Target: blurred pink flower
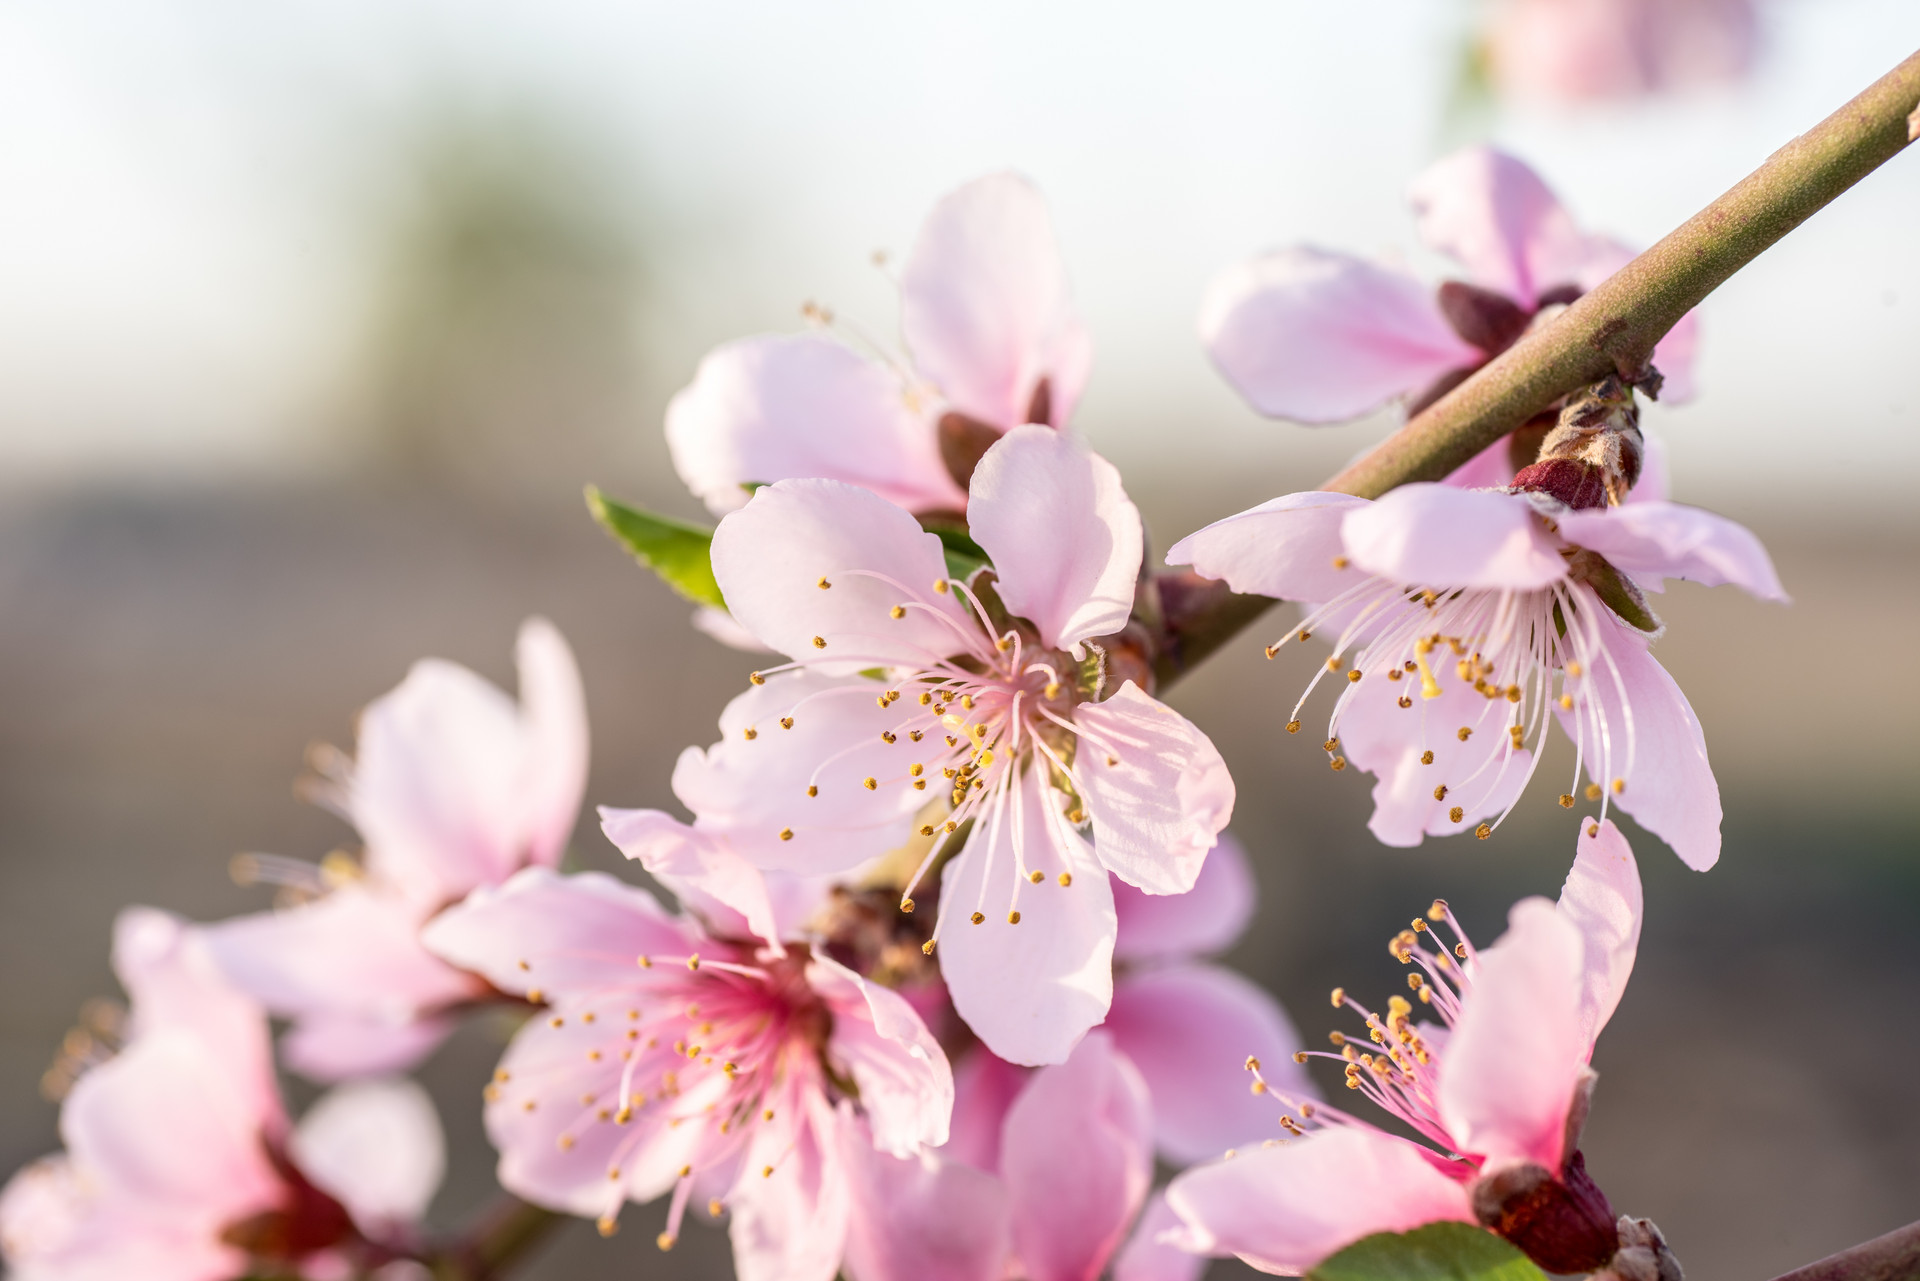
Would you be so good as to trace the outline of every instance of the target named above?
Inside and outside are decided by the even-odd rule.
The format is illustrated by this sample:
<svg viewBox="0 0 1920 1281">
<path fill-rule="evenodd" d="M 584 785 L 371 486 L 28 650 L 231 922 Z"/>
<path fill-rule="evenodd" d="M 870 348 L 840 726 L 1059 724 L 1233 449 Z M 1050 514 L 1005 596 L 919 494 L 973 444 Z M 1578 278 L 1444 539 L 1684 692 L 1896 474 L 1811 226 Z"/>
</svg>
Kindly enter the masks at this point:
<svg viewBox="0 0 1920 1281">
<path fill-rule="evenodd" d="M 1626 98 L 1739 80 L 1751 69 L 1758 45 L 1758 17 L 1753 0 L 1505 0 L 1493 15 L 1487 35 L 1487 51 L 1493 79 L 1501 90 L 1518 95 L 1570 101 Z"/>
<path fill-rule="evenodd" d="M 61 1108 L 62 1152 L 19 1171 L 0 1194 L 0 1247 L 19 1281 L 90 1281 L 134 1277 L 147 1281 L 227 1281 L 259 1264 L 270 1269 L 356 1249 L 355 1227 L 385 1233 L 408 1230 L 439 1182 L 442 1150 L 437 1120 L 415 1086 L 381 1083 L 348 1097 L 323 1097 L 297 1129 L 290 1129 L 274 1077 L 265 1011 L 225 982 L 198 931 L 159 911 L 133 907 L 115 923 L 114 965 L 133 1002 L 124 1044 L 117 1053 L 82 1072 Z M 379 1147 L 353 1142 L 372 1122 L 382 1133 Z"/>
<path fill-rule="evenodd" d="M 1596 1038 L 1619 1002 L 1637 950 L 1642 910 L 1641 886 L 1631 850 L 1611 823 L 1578 838 L 1576 859 L 1557 906 L 1535 897 L 1514 905 L 1506 934 L 1485 952 L 1476 952 L 1442 901 L 1391 942 L 1393 955 L 1416 968 L 1409 985 L 1442 1023 L 1413 1022 L 1414 1003 L 1397 995 L 1377 1014 L 1335 988 L 1332 1003 L 1362 1016 L 1368 1039 L 1385 1052 L 1361 1052 L 1368 1041 L 1333 1035 L 1338 1052 L 1314 1055 L 1344 1060 L 1346 1082 L 1427 1142 L 1393 1136 L 1338 1108 L 1267 1087 L 1284 1108 L 1281 1137 L 1176 1177 L 1167 1198 L 1184 1225 L 1179 1243 L 1202 1254 L 1236 1254 L 1262 1270 L 1299 1274 L 1364 1235 L 1451 1220 L 1492 1226 L 1553 1273 L 1589 1272 L 1604 1265 L 1615 1251 L 1615 1220 L 1603 1194 L 1588 1179 L 1578 1142 L 1595 1078 L 1588 1064 Z M 1444 923 L 1456 938 L 1450 946 L 1426 922 Z"/>
<path fill-rule="evenodd" d="M 1421 241 L 1463 266 L 1467 280 L 1447 280 L 1436 291 L 1400 267 L 1303 245 L 1272 251 L 1230 268 L 1212 281 L 1198 320 L 1203 340 L 1222 374 L 1261 414 L 1313 424 L 1355 419 L 1397 399 L 1410 399 L 1410 411 L 1428 404 L 1564 305 L 1597 285 L 1635 255 L 1617 242 L 1582 232 L 1543 181 L 1524 163 L 1499 151 L 1478 146 L 1451 155 L 1430 166 L 1410 188 Z M 1662 397 L 1674 403 L 1691 398 L 1695 322 L 1691 312 L 1657 347 L 1654 361 L 1666 380 Z"/>
<path fill-rule="evenodd" d="M 953 1140 L 943 1149 L 893 1157 L 849 1134 L 846 1157 L 856 1193 L 845 1266 L 852 1281 L 988 1281 L 1018 1275 L 1034 1281 L 1094 1281 L 1126 1246 L 1115 1275 L 1128 1281 L 1192 1281 L 1199 1263 L 1147 1238 L 1128 1244 L 1128 1234 L 1148 1197 L 1153 1171 L 1152 1114 L 1145 1082 L 1105 1031 L 1086 1034 L 1063 1062 L 1028 1074 L 978 1050 L 958 1081 Z M 1169 1226 L 1160 1213 L 1148 1218 L 1154 1236 Z"/>
<path fill-rule="evenodd" d="M 1300 729 L 1299 709 L 1323 677 L 1341 686 L 1324 745 L 1337 770 L 1350 763 L 1377 776 L 1371 831 L 1387 845 L 1417 846 L 1425 835 L 1453 834 L 1510 811 L 1530 778 L 1551 709 L 1576 747 L 1573 786 L 1560 802 L 1571 809 L 1583 767 L 1592 779 L 1587 799 L 1621 806 L 1698 871 L 1718 861 L 1721 809 L 1699 724 L 1680 689 L 1648 651 L 1653 635 L 1624 621 L 1613 607 L 1634 608 L 1650 621 L 1640 590 L 1660 591 L 1665 577 L 1739 586 L 1766 600 L 1786 599 L 1765 550 L 1746 528 L 1698 509 L 1656 502 L 1575 511 L 1540 496 L 1413 483 L 1372 501 L 1335 493 L 1291 494 L 1209 526 L 1176 544 L 1166 558 L 1241 591 L 1315 603 L 1298 629 L 1268 650 L 1325 630 L 1335 651 L 1295 706 L 1289 732 Z"/>
<path fill-rule="evenodd" d="M 966 844 L 943 872 L 935 940 L 956 1010 L 998 1055 L 1023 1064 L 1058 1062 L 1108 1010 L 1114 911 L 1105 870 L 1154 894 L 1188 890 L 1233 807 L 1233 782 L 1205 734 L 1129 681 L 1096 703 L 1081 680 L 1086 644 L 1127 624 L 1142 553 L 1141 523 L 1112 466 L 1062 434 L 1031 424 L 1013 429 L 987 452 L 972 480 L 971 535 L 996 568 L 967 582 L 949 577 L 940 542 L 904 510 L 856 487 L 828 480 L 779 481 L 722 521 L 713 541 L 713 569 L 737 620 L 791 662 L 761 675 L 723 713 L 721 743 L 682 754 L 673 786 L 701 830 L 723 838 L 751 864 L 806 877 L 843 873 L 920 835 L 941 834 L 908 884 L 904 903 L 965 823 Z"/>
<path fill-rule="evenodd" d="M 425 921 L 478 886 L 496 884 L 524 865 L 554 865 L 565 850 L 584 792 L 588 752 L 586 716 L 578 671 L 566 642 L 549 622 L 536 618 L 523 623 L 518 640 L 521 706 L 466 668 L 434 658 L 417 663 L 399 686 L 367 706 L 359 719 L 357 760 L 332 759 L 319 798 L 353 824 L 366 844 L 363 865 L 314 870 L 280 860 L 257 860 L 266 875 L 295 881 L 318 897 L 287 909 L 235 918 L 206 928 L 208 944 L 231 980 L 295 1024 L 284 1047 L 290 1064 L 312 1078 L 329 1080 L 404 1069 L 428 1054 L 451 1029 L 450 1008 L 485 995 L 485 984 L 432 956 L 418 941 Z"/>
<path fill-rule="evenodd" d="M 567 877 L 533 866 L 498 887 L 483 887 L 429 924 L 424 937 L 434 952 L 505 990 L 547 1006 L 515 1036 L 487 1092 L 486 1126 L 501 1155 L 498 1178 L 507 1189 L 542 1205 L 596 1218 L 610 1232 L 622 1203 L 674 1193 L 663 1249 L 675 1240 L 690 1196 L 705 1196 L 710 1214 L 730 1211 L 736 1269 L 748 1281 L 830 1281 L 839 1267 L 852 1199 L 836 1104 L 856 1097 L 874 1147 L 903 1157 L 946 1140 L 954 1086 L 945 1056 L 905 999 L 802 947 L 785 949 L 709 934 L 690 918 L 669 915 L 650 894 L 595 873 Z"/>
<path fill-rule="evenodd" d="M 868 357 L 830 335 L 764 336 L 724 344 L 705 357 L 694 379 L 668 406 L 665 430 L 676 468 L 692 491 L 720 515 L 744 505 L 754 484 L 801 478 L 827 478 L 861 486 L 916 513 L 964 509 L 968 474 L 986 446 L 1010 428 L 1028 423 L 1064 426 L 1085 384 L 1091 360 L 1090 340 L 1075 313 L 1045 204 L 1030 181 L 1005 172 L 976 180 L 942 198 L 924 224 L 900 278 L 903 335 L 911 361 Z"/>
</svg>

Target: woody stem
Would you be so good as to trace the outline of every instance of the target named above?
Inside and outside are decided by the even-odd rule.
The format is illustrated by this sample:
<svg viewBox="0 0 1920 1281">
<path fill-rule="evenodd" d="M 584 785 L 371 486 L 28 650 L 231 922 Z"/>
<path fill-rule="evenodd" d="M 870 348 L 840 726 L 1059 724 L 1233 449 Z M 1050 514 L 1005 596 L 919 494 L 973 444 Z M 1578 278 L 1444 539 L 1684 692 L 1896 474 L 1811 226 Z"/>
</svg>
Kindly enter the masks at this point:
<svg viewBox="0 0 1920 1281">
<path fill-rule="evenodd" d="M 1920 1222 L 1915 1222 L 1874 1239 L 1852 1247 L 1780 1276 L 1774 1281 L 1906 1281 L 1920 1274 Z"/>
<path fill-rule="evenodd" d="M 1636 381 L 1646 372 L 1654 347 L 1687 312 L 1754 258 L 1920 136 L 1920 52 L 1916 52 L 1824 121 L 1776 151 L 1754 172 L 1576 302 L 1554 320 L 1527 334 L 1322 487 L 1371 499 L 1409 482 L 1439 480 L 1558 399 L 1615 372 Z M 1223 600 L 1180 622 L 1189 635 L 1230 633 L 1254 612 Z M 1176 659 L 1155 661 L 1164 682 L 1177 678 L 1193 665 Z"/>
</svg>

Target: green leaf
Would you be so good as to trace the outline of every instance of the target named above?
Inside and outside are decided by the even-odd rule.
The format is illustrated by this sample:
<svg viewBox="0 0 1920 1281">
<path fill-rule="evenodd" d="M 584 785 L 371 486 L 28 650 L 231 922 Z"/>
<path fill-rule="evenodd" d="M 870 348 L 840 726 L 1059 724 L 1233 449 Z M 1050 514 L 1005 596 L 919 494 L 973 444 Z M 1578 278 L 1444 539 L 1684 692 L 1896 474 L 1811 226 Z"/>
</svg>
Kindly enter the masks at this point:
<svg viewBox="0 0 1920 1281">
<path fill-rule="evenodd" d="M 1545 1274 L 1515 1247 L 1485 1229 L 1464 1223 L 1445 1222 L 1426 1225 L 1404 1234 L 1382 1233 L 1368 1236 L 1336 1253 L 1308 1272 L 1309 1281 L 1543 1281 Z"/>
<path fill-rule="evenodd" d="M 710 553 L 713 531 L 691 523 L 649 513 L 609 498 L 592 485 L 585 490 L 586 502 L 595 519 L 643 565 L 653 569 L 666 583 L 687 600 L 724 609 L 725 603 L 712 571 Z"/>
<path fill-rule="evenodd" d="M 966 525 L 956 520 L 922 516 L 921 521 L 922 527 L 939 538 L 942 544 L 949 576 L 963 580 L 990 561 L 987 553 L 972 539 Z"/>
</svg>

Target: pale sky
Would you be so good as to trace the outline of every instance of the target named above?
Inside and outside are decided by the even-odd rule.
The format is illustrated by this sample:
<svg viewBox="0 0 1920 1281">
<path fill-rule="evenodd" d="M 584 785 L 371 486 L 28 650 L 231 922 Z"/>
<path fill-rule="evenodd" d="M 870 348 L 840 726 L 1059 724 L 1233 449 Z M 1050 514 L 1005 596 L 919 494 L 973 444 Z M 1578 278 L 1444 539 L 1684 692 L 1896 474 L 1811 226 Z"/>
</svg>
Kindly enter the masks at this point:
<svg viewBox="0 0 1920 1281">
<path fill-rule="evenodd" d="M 1208 276 L 1240 256 L 1294 240 L 1424 261 L 1414 249 L 1401 193 L 1421 167 L 1454 141 L 1488 137 L 1536 164 L 1587 227 L 1649 243 L 1920 44 L 1920 5 L 1910 0 L 1774 0 L 1763 66 L 1745 88 L 1638 107 L 1572 113 L 1511 109 L 1481 121 L 1442 122 L 1464 4 L 1411 0 L 1129 6 L 977 0 L 959 6 L 892 2 L 373 0 L 8 0 L 0 19 L 0 471 L 15 481 L 291 473 L 328 463 L 369 286 L 365 220 L 394 123 L 443 94 L 543 105 L 598 132 L 672 238 L 658 306 L 667 310 L 662 392 L 714 341 L 795 323 L 798 302 L 815 297 L 890 333 L 893 301 L 868 252 L 906 247 L 927 204 L 960 181 L 1008 165 L 1030 173 L 1048 195 L 1098 353 L 1081 425 L 1124 465 L 1168 459 L 1168 429 L 1199 463 L 1281 448 L 1328 466 L 1365 444 L 1379 425 L 1323 433 L 1257 421 L 1208 368 L 1192 323 Z M 1861 482 L 1886 493 L 1920 460 L 1920 153 L 1891 163 L 1708 302 L 1697 407 L 1659 412 L 1692 494 L 1760 482 L 1826 490 Z"/>
</svg>

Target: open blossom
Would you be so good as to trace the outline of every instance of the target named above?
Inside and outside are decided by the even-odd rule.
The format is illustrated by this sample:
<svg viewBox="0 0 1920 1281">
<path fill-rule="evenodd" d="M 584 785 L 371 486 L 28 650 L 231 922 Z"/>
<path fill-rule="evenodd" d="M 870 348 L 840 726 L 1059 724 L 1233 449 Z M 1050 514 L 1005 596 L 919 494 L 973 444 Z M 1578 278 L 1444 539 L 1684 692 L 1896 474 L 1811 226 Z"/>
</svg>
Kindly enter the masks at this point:
<svg viewBox="0 0 1920 1281">
<path fill-rule="evenodd" d="M 1549 720 L 1557 718 L 1576 748 L 1572 784 L 1559 803 L 1572 809 L 1585 770 L 1587 799 L 1620 806 L 1698 870 L 1719 858 L 1721 806 L 1700 726 L 1679 687 L 1648 651 L 1655 623 L 1640 590 L 1660 591 L 1665 578 L 1738 585 L 1766 600 L 1785 599 L 1770 560 L 1749 530 L 1704 511 L 1659 501 L 1576 511 L 1544 495 L 1413 484 L 1373 501 L 1322 491 L 1288 495 L 1209 526 L 1174 546 L 1167 558 L 1241 591 L 1317 603 L 1286 642 L 1324 635 L 1335 650 L 1290 717 L 1289 732 L 1300 730 L 1299 708 L 1323 678 L 1339 686 L 1323 745 L 1336 771 L 1349 763 L 1376 776 L 1371 831 L 1386 844 L 1405 846 L 1471 828 L 1484 837 L 1514 805 L 1534 770 Z"/>
<path fill-rule="evenodd" d="M 553 865 L 565 850 L 584 792 L 588 751 L 586 717 L 578 670 L 564 639 L 550 623 L 536 617 L 523 624 L 518 639 L 521 705 L 466 668 L 440 660 L 419 661 L 400 685 L 368 706 L 359 719 L 357 759 L 324 758 L 320 799 L 353 824 L 366 844 L 362 862 L 333 860 L 316 870 L 287 860 L 250 859 L 261 878 L 283 880 L 312 898 L 287 909 L 241 917 L 207 928 L 208 943 L 230 979 L 295 1024 L 284 1048 L 291 1065 L 324 1081 L 405 1068 L 424 1056 L 452 1029 L 451 1008 L 485 994 L 484 983 L 432 955 L 419 942 L 420 927 L 436 913 L 480 885 L 497 884 L 525 864 Z"/>
<path fill-rule="evenodd" d="M 222 1281 L 322 1259 L 366 1258 L 366 1233 L 408 1232 L 440 1180 L 442 1155 L 438 1121 L 423 1094 L 409 1083 L 369 1082 L 321 1099 L 296 1128 L 290 1126 L 276 1088 L 265 1011 L 225 982 L 197 931 L 165 913 L 137 907 L 123 912 L 115 928 L 114 965 L 132 1000 L 123 1043 L 111 1056 L 83 1068 L 61 1108 L 62 1152 L 19 1171 L 0 1194 L 0 1246 L 12 1275 L 23 1281 L 89 1281 L 138 1276 L 143 1281 Z M 379 1133 L 378 1145 L 363 1142 L 370 1130 Z"/>
<path fill-rule="evenodd" d="M 798 478 L 825 478 L 860 485 L 914 512 L 956 512 L 966 505 L 968 477 L 983 451 L 1004 432 L 1023 423 L 1065 425 L 1085 384 L 1091 360 L 1091 343 L 1075 312 L 1046 207 L 1030 181 L 1003 172 L 976 180 L 942 198 L 926 221 L 900 275 L 901 323 L 909 360 L 872 358 L 829 335 L 763 336 L 722 345 L 704 358 L 694 381 L 669 404 L 665 429 L 675 465 L 687 485 L 718 514 L 738 509 L 755 484 Z"/>
<path fill-rule="evenodd" d="M 971 535 L 995 566 L 965 582 L 950 576 L 940 543 L 907 512 L 864 490 L 828 480 L 779 481 L 722 521 L 713 541 L 713 570 L 738 621 L 792 662 L 761 674 L 723 713 L 721 743 L 682 754 L 673 785 L 703 831 L 722 836 L 754 865 L 808 877 L 841 873 L 905 844 L 914 831 L 936 837 L 900 904 L 910 912 L 919 878 L 965 841 L 943 871 L 936 929 L 944 976 L 960 1015 L 1000 1056 L 1022 1063 L 1058 1062 L 1109 1007 L 1115 914 L 1105 870 L 1153 894 L 1187 891 L 1232 811 L 1233 786 L 1218 752 L 1196 727 L 1128 681 L 1097 702 L 1086 644 L 1127 624 L 1142 553 L 1141 523 L 1112 466 L 1047 427 L 1016 427 L 986 453 L 972 479 Z"/>
<path fill-rule="evenodd" d="M 425 937 L 437 954 L 545 1007 L 515 1037 L 487 1090 L 486 1127 L 501 1156 L 498 1176 L 507 1189 L 538 1204 L 596 1218 L 609 1233 L 624 1202 L 674 1194 L 662 1248 L 672 1246 L 689 1200 L 698 1197 L 713 1217 L 729 1212 L 736 1267 L 745 1281 L 830 1281 L 839 1268 L 853 1199 L 839 1133 L 846 1120 L 838 1106 L 855 1098 L 874 1147 L 902 1157 L 947 1138 L 953 1086 L 945 1055 L 905 1000 L 804 947 L 711 935 L 693 918 L 671 915 L 648 893 L 592 872 L 566 878 L 534 866 L 496 887 L 484 887 L 430 924 Z"/>
<path fill-rule="evenodd" d="M 1203 1254 L 1236 1254 L 1262 1270 L 1297 1275 L 1362 1236 L 1448 1220 L 1488 1225 L 1555 1273 L 1592 1272 L 1611 1260 L 1617 1244 L 1613 1211 L 1587 1174 L 1578 1143 L 1595 1079 L 1589 1064 L 1594 1042 L 1620 1000 L 1637 950 L 1642 910 L 1641 888 L 1631 849 L 1610 822 L 1584 831 L 1558 905 L 1534 897 L 1514 905 L 1507 933 L 1486 951 L 1476 951 L 1443 901 L 1393 939 L 1389 950 L 1406 966 L 1416 1002 L 1394 995 L 1383 1011 L 1370 1010 L 1336 987 L 1332 1004 L 1361 1016 L 1363 1036 L 1332 1036 L 1347 1084 L 1424 1141 L 1387 1133 L 1342 1108 L 1265 1088 L 1280 1104 L 1283 1135 L 1175 1178 L 1168 1200 L 1184 1224 L 1181 1243 Z M 1414 1021 L 1422 1004 L 1441 1022 Z"/>
<path fill-rule="evenodd" d="M 1230 268 L 1212 282 L 1199 321 L 1203 340 L 1223 375 L 1260 413 L 1306 423 L 1348 421 L 1404 397 L 1415 410 L 1430 402 L 1632 259 L 1632 251 L 1612 240 L 1584 233 L 1538 176 L 1521 161 L 1495 150 L 1477 146 L 1440 159 L 1415 181 L 1410 193 L 1422 242 L 1460 264 L 1468 279 L 1444 281 L 1436 290 L 1398 266 L 1304 245 L 1272 251 Z M 1653 361 L 1665 378 L 1663 398 L 1675 402 L 1691 396 L 1695 322 L 1690 313 L 1657 347 Z"/>
<path fill-rule="evenodd" d="M 1758 47 L 1759 21 L 1754 0 L 1506 0 L 1495 8 L 1486 38 L 1491 75 L 1502 90 L 1524 96 L 1573 101 L 1625 98 L 1737 80 L 1750 70 Z"/>
</svg>

